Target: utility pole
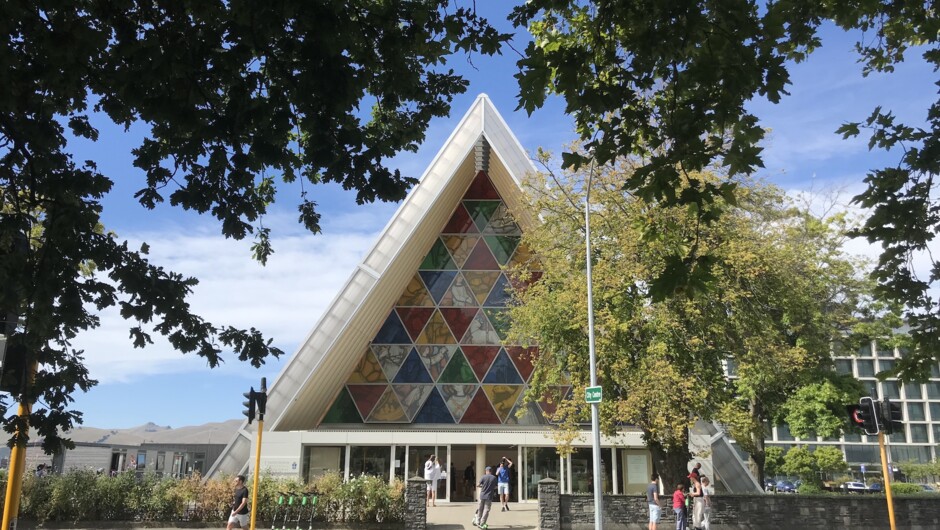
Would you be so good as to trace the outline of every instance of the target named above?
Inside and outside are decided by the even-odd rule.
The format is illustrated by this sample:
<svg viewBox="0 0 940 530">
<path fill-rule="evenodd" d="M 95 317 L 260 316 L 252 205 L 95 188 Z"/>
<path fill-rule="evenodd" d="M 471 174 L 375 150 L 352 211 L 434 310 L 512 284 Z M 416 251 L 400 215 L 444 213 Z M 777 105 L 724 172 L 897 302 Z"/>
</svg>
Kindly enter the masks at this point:
<svg viewBox="0 0 940 530">
<path fill-rule="evenodd" d="M 252 499 L 250 513 L 250 530 L 255 530 L 257 510 L 257 501 L 259 485 L 260 467 L 260 459 L 264 416 L 266 409 L 266 378 L 262 378 L 261 381 L 260 391 L 256 392 L 252 387 L 249 392 L 244 394 L 247 400 L 244 404 L 246 408 L 244 412 L 248 419 L 249 425 L 254 419 L 257 411 L 258 424 L 257 425 L 257 436 L 255 458 L 255 463 L 253 474 Z"/>
<path fill-rule="evenodd" d="M 590 374 L 590 386 L 586 392 L 586 401 L 591 404 L 593 461 L 593 474 L 595 513 L 595 530 L 603 530 L 603 495 L 602 488 L 600 436 L 599 429 L 599 405 L 602 399 L 602 391 L 597 382 L 592 285 L 592 263 L 590 229 L 590 195 L 594 168 L 593 151 L 592 154 L 592 163 L 587 184 L 585 204 L 585 233 L 588 321 Z"/>
<path fill-rule="evenodd" d="M 29 429 L 28 419 L 32 404 L 27 397 L 29 388 L 34 379 L 39 364 L 34 360 L 29 363 L 29 369 L 19 403 L 17 415 L 22 419 L 21 425 L 24 430 L 18 428 L 15 435 L 17 442 L 13 447 L 11 452 L 10 463 L 1 529 L 6 530 L 16 530 L 22 487 L 23 476 L 25 469 L 26 443 Z"/>
</svg>

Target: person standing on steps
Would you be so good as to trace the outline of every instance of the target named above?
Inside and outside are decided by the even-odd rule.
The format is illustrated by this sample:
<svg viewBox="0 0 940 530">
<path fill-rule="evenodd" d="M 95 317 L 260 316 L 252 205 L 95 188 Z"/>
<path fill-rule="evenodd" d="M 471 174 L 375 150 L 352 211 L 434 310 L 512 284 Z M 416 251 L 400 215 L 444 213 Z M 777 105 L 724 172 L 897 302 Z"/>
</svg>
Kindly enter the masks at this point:
<svg viewBox="0 0 940 530">
<path fill-rule="evenodd" d="M 488 530 L 487 520 L 491 509 L 492 497 L 497 488 L 497 479 L 492 473 L 492 467 L 488 466 L 485 469 L 485 474 L 481 478 L 478 487 L 480 488 L 479 499 L 479 503 L 472 522 L 473 526 L 478 526 L 483 530 Z"/>
<path fill-rule="evenodd" d="M 507 457 L 503 456 L 497 472 L 498 486 L 498 491 L 502 505 L 501 511 L 509 511 L 508 501 L 509 497 L 510 479 L 510 472 L 509 470 L 513 464 Z"/>
<path fill-rule="evenodd" d="M 243 529 L 248 528 L 248 518 L 249 514 L 248 503 L 248 490 L 245 484 L 246 479 L 244 475 L 239 475 L 234 479 L 235 487 L 233 497 L 232 509 L 227 524 L 226 530 L 233 530 L 236 526 Z"/>
</svg>

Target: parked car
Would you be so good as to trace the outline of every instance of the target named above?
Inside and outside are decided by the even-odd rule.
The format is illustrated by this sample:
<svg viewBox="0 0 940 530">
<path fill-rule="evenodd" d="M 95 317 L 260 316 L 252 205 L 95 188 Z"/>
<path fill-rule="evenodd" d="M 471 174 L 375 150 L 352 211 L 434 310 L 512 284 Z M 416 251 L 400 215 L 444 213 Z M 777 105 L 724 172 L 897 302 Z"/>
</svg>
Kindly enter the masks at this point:
<svg viewBox="0 0 940 530">
<path fill-rule="evenodd" d="M 850 493 L 865 493 L 869 490 L 864 483 L 860 482 L 847 482 L 843 484 L 843 488 Z"/>
<path fill-rule="evenodd" d="M 868 491 L 872 493 L 882 493 L 883 491 L 883 487 L 881 483 L 876 482 L 871 484 L 868 487 Z"/>
<path fill-rule="evenodd" d="M 764 487 L 765 491 L 773 491 L 775 487 L 776 483 L 772 480 L 770 479 L 766 479 Z"/>
<path fill-rule="evenodd" d="M 921 484 L 921 486 L 924 491 L 925 492 L 936 493 L 937 491 L 933 486 L 925 484 Z"/>
<path fill-rule="evenodd" d="M 785 480 L 781 480 L 776 483 L 775 487 L 777 492 L 791 493 L 796 491 L 796 487 L 792 482 Z"/>
</svg>

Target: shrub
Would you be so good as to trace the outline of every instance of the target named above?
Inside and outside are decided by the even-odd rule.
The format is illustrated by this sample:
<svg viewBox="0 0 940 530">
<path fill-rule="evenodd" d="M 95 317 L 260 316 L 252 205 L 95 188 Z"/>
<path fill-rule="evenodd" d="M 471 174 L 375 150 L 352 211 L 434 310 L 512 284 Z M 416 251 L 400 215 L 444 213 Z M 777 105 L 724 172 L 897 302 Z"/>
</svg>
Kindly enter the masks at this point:
<svg viewBox="0 0 940 530">
<path fill-rule="evenodd" d="M 809 483 L 802 483 L 798 488 L 798 493 L 803 494 L 821 494 L 825 492 L 822 487 L 815 484 Z"/>
<path fill-rule="evenodd" d="M 904 483 L 892 483 L 891 486 L 892 490 L 892 494 L 908 495 L 913 494 L 920 494 L 925 493 L 923 489 L 920 485 L 916 484 Z"/>
</svg>

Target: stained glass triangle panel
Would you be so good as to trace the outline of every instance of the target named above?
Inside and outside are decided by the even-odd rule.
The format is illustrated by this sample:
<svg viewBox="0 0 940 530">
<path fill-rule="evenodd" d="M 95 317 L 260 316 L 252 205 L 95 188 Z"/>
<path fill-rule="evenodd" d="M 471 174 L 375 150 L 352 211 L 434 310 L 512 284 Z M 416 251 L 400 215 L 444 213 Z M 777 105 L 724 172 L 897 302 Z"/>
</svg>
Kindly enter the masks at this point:
<svg viewBox="0 0 940 530">
<path fill-rule="evenodd" d="M 416 274 L 411 280 L 396 304 L 398 306 L 434 306 L 434 302 L 419 275 Z"/>
<path fill-rule="evenodd" d="M 493 255 L 499 264 L 505 266 L 509 261 L 514 251 L 520 240 L 519 236 L 485 236 L 484 239 Z"/>
<path fill-rule="evenodd" d="M 538 354 L 538 347 L 534 346 L 526 348 L 519 346 L 506 347 L 506 351 L 516 367 L 521 377 L 526 381 L 528 381 L 534 369 L 534 361 Z"/>
<path fill-rule="evenodd" d="M 506 424 L 531 426 L 538 425 L 544 425 L 548 423 L 542 412 L 535 403 L 530 403 L 526 404 L 522 402 L 521 396 L 520 400 L 510 413 L 505 422 Z"/>
<path fill-rule="evenodd" d="M 500 350 L 500 346 L 476 346 L 466 345 L 461 347 L 462 350 L 478 379 L 482 379 L 485 375 Z"/>
<path fill-rule="evenodd" d="M 419 270 L 451 270 L 456 269 L 456 266 L 451 258 L 449 251 L 441 240 L 437 239 L 432 247 L 419 267 Z"/>
<path fill-rule="evenodd" d="M 464 271 L 463 274 L 467 281 L 479 305 L 484 303 L 497 280 L 499 279 L 501 273 L 498 271 Z"/>
<path fill-rule="evenodd" d="M 485 241 L 481 239 L 477 243 L 469 256 L 463 266 L 463 270 L 500 270 L 500 266 L 489 249 Z"/>
<path fill-rule="evenodd" d="M 396 344 L 409 343 L 412 342 L 396 312 L 392 310 L 372 342 L 378 344 Z"/>
<path fill-rule="evenodd" d="M 462 352 L 458 349 L 454 354 L 444 371 L 438 379 L 438 383 L 461 383 L 474 384 L 478 382 L 473 370 Z"/>
<path fill-rule="evenodd" d="M 488 384 L 492 385 L 496 384 L 517 385 L 521 385 L 523 381 L 505 350 L 501 349 L 499 353 L 496 357 L 484 379 L 482 381 L 484 385 Z"/>
<path fill-rule="evenodd" d="M 478 307 L 478 303 L 476 299 L 475 295 L 469 286 L 468 282 L 463 275 L 458 273 L 448 290 L 442 298 L 439 305 L 442 307 Z"/>
<path fill-rule="evenodd" d="M 409 343 L 408 345 L 372 345 L 370 348 L 380 363 L 387 380 L 393 380 L 404 360 L 411 351 L 412 347 Z"/>
<path fill-rule="evenodd" d="M 540 407 L 544 412 L 546 417 L 550 419 L 556 412 L 558 404 L 567 395 L 571 388 L 567 386 L 563 386 L 561 387 L 553 387 L 546 391 L 539 402 Z"/>
<path fill-rule="evenodd" d="M 411 421 L 420 409 L 427 397 L 433 389 L 433 385 L 423 385 L 411 384 L 405 385 L 393 384 L 393 388 L 409 421 Z"/>
<path fill-rule="evenodd" d="M 456 340 L 453 336 L 440 311 L 436 310 L 429 320 L 422 333 L 415 342 L 418 344 L 456 344 Z"/>
<path fill-rule="evenodd" d="M 448 384 L 444 385 L 438 385 L 438 389 L 442 396 L 447 407 L 455 421 L 459 422 L 469 406 L 478 388 L 478 385 L 467 384 L 465 385 Z"/>
<path fill-rule="evenodd" d="M 432 379 L 436 382 L 444 371 L 451 358 L 458 349 L 457 345 L 422 345 L 416 347 L 418 354 L 428 371 Z"/>
<path fill-rule="evenodd" d="M 453 281 L 457 273 L 456 271 L 419 271 L 419 274 L 427 287 L 435 303 L 439 303 L 441 299 Z"/>
<path fill-rule="evenodd" d="M 502 203 L 497 200 L 467 200 L 462 202 L 479 232 L 484 230 L 491 217 Z"/>
<path fill-rule="evenodd" d="M 482 309 L 498 336 L 497 343 L 506 340 L 511 324 L 508 310 L 504 308 L 488 307 Z"/>
<path fill-rule="evenodd" d="M 398 307 L 396 310 L 405 328 L 412 340 L 417 340 L 418 337 L 434 311 L 434 307 Z"/>
<path fill-rule="evenodd" d="M 464 199 L 493 200 L 499 200 L 500 196 L 492 182 L 488 176 L 484 171 L 479 171 L 474 178 L 464 196 Z"/>
<path fill-rule="evenodd" d="M 536 282 L 542 277 L 542 271 L 524 272 L 512 271 L 514 272 L 507 276 L 513 289 L 523 291 Z"/>
<path fill-rule="evenodd" d="M 461 418 L 460 424 L 500 424 L 501 422 L 485 393 L 481 391 L 477 391 L 466 411 Z"/>
<path fill-rule="evenodd" d="M 344 386 L 322 420 L 322 424 L 352 424 L 363 423 L 355 404 Z"/>
<path fill-rule="evenodd" d="M 356 383 L 385 383 L 387 380 L 382 369 L 381 365 L 371 350 L 367 350 L 355 368 L 347 379 L 347 383 L 355 384 Z"/>
<path fill-rule="evenodd" d="M 505 421 L 514 407 L 523 389 L 523 385 L 489 385 L 485 384 L 481 387 L 486 394 L 498 416 L 501 422 Z"/>
<path fill-rule="evenodd" d="M 408 419 L 394 391 L 389 386 L 383 394 L 374 408 L 367 421 L 369 423 L 407 423 Z"/>
<path fill-rule="evenodd" d="M 462 268 L 473 249 L 479 240 L 478 236 L 461 236 L 455 235 L 453 236 L 442 236 L 445 245 L 449 251 L 454 262 L 457 266 Z"/>
<path fill-rule="evenodd" d="M 475 316 L 479 310 L 474 307 L 469 308 L 455 307 L 443 307 L 439 310 L 443 318 L 448 325 L 454 337 L 463 337 Z"/>
<path fill-rule="evenodd" d="M 450 234 L 479 233 L 468 211 L 462 204 L 458 204 L 450 219 L 441 233 Z"/>
<path fill-rule="evenodd" d="M 509 285 L 510 285 L 505 275 L 501 274 L 483 305 L 491 307 L 505 307 L 510 299 Z"/>
<path fill-rule="evenodd" d="M 359 412 L 362 417 L 368 417 L 377 402 L 388 386 L 384 384 L 349 384 L 347 388 L 355 403 Z"/>
<path fill-rule="evenodd" d="M 393 382 L 397 384 L 414 383 L 431 383 L 433 382 L 428 372 L 420 358 L 416 350 L 413 349 L 404 362 L 398 372 Z"/>
<path fill-rule="evenodd" d="M 496 345 L 500 344 L 500 338 L 483 311 L 479 311 L 471 322 L 460 344 L 479 345 Z"/>
<path fill-rule="evenodd" d="M 503 235 L 519 235 L 521 232 L 517 224 L 516 224 L 504 203 L 500 203 L 498 207 L 490 217 L 486 226 L 482 231 L 484 234 Z"/>
<path fill-rule="evenodd" d="M 510 267 L 518 267 L 523 266 L 528 268 L 531 270 L 537 270 L 542 268 L 540 264 L 528 246 L 524 243 L 520 243 L 516 248 L 509 263 Z"/>
<path fill-rule="evenodd" d="M 435 388 L 428 397 L 423 406 L 411 423 L 418 424 L 451 424 L 455 423 L 454 419 L 440 394 Z"/>
</svg>

